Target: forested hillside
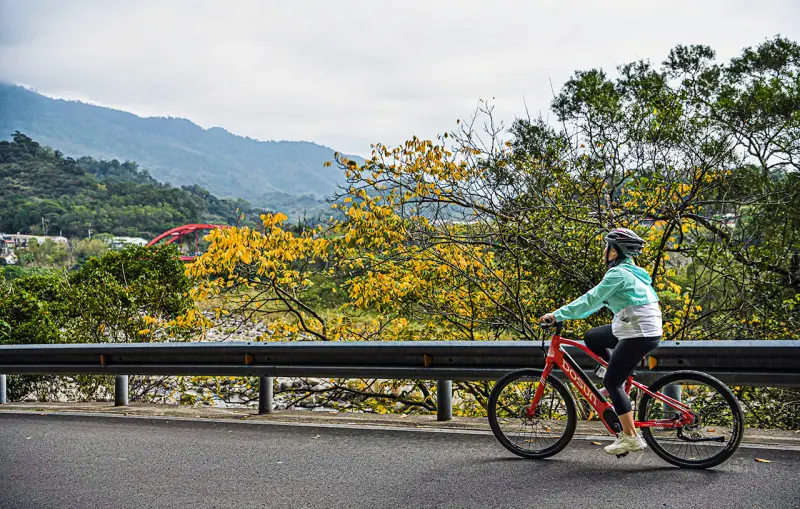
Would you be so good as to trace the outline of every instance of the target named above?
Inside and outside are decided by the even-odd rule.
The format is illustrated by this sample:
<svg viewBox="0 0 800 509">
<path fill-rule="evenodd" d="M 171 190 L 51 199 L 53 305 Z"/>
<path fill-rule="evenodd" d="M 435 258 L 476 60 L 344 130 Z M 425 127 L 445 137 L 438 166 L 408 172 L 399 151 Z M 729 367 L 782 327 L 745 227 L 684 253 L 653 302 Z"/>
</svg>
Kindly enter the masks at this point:
<svg viewBox="0 0 800 509">
<path fill-rule="evenodd" d="M 235 224 L 240 214 L 245 214 L 245 221 L 256 222 L 259 212 L 245 200 L 220 199 L 198 185 L 177 188 L 159 182 L 132 162 L 106 161 L 85 157 L 74 159 L 66 157 L 60 152 L 44 146 L 22 133 L 15 133 L 11 142 L 0 141 L 0 232 L 8 232 L 61 234 L 72 237 L 87 237 L 90 229 L 95 233 L 109 233 L 150 238 L 176 225 L 195 222 Z"/>
<path fill-rule="evenodd" d="M 337 168 L 322 166 L 333 158 L 335 150 L 311 142 L 277 141 L 260 141 L 235 135 L 221 128 L 204 129 L 188 120 L 177 118 L 143 118 L 130 113 L 74 101 L 56 100 L 18 86 L 0 83 L 0 138 L 5 139 L 17 131 L 25 133 L 42 144 L 58 148 L 66 155 L 73 157 L 90 156 L 99 159 L 134 160 L 161 182 L 167 182 L 176 187 L 197 184 L 218 196 L 247 199 L 255 205 L 301 215 L 304 209 L 323 206 L 323 198 L 335 192 L 343 176 Z"/>
</svg>

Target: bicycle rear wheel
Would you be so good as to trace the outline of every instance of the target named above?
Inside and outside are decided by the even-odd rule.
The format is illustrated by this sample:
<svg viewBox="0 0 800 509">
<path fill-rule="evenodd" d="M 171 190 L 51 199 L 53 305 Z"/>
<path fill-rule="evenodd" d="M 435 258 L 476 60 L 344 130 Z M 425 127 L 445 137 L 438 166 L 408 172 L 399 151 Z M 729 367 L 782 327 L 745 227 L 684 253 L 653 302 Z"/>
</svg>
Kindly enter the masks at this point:
<svg viewBox="0 0 800 509">
<path fill-rule="evenodd" d="M 653 392 L 663 392 L 668 385 L 679 386 L 681 396 L 680 401 L 690 408 L 696 420 L 690 425 L 679 428 L 641 428 L 643 437 L 653 451 L 664 460 L 679 467 L 700 469 L 713 467 L 725 461 L 736 451 L 743 437 L 744 419 L 740 405 L 734 395 L 727 386 L 717 379 L 707 374 L 695 371 L 678 371 L 664 376 L 656 380 L 648 389 Z M 644 393 L 639 405 L 638 420 L 645 421 L 671 418 L 674 414 L 668 405 L 665 410 L 663 403 Z"/>
<path fill-rule="evenodd" d="M 542 459 L 558 453 L 569 443 L 575 431 L 577 420 L 575 404 L 571 394 L 561 381 L 551 375 L 546 379 L 542 398 L 533 416 L 528 416 L 528 411 L 535 393 L 541 382 L 542 371 L 537 369 L 523 369 L 510 373 L 499 380 L 491 392 L 488 404 L 488 416 L 492 431 L 503 446 L 518 456 L 527 458 Z"/>
</svg>

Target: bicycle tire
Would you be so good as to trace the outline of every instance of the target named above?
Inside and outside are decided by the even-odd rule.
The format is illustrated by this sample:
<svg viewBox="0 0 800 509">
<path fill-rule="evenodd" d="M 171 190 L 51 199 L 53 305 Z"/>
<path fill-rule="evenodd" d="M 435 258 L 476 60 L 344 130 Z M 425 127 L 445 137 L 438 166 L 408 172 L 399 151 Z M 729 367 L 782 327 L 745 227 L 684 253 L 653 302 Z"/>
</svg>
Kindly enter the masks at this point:
<svg viewBox="0 0 800 509">
<path fill-rule="evenodd" d="M 705 373 L 689 370 L 671 372 L 654 381 L 648 388 L 652 392 L 661 392 L 664 387 L 678 381 L 695 381 L 713 388 L 721 395 L 731 411 L 731 440 L 714 456 L 701 460 L 684 459 L 670 453 L 659 441 L 654 435 L 651 428 L 641 428 L 642 436 L 654 453 L 666 461 L 681 468 L 694 469 L 704 469 L 716 466 L 724 462 L 734 454 L 742 440 L 744 431 L 744 416 L 738 401 L 733 393 L 726 385 L 716 378 Z M 638 412 L 638 421 L 648 421 L 648 410 L 651 404 L 663 404 L 649 395 L 644 393 L 640 402 Z"/>
<path fill-rule="evenodd" d="M 518 456 L 530 459 L 543 459 L 554 455 L 564 449 L 573 437 L 577 423 L 577 414 L 574 400 L 571 393 L 563 383 L 550 373 L 545 382 L 555 389 L 564 402 L 567 420 L 566 428 L 561 434 L 558 440 L 551 446 L 538 451 L 526 450 L 517 446 L 503 431 L 498 418 L 497 406 L 498 400 L 504 388 L 514 381 L 523 378 L 530 378 L 534 380 L 540 380 L 543 370 L 526 368 L 509 373 L 496 382 L 490 396 L 488 403 L 488 418 L 493 433 L 500 443 L 507 449 Z"/>
</svg>

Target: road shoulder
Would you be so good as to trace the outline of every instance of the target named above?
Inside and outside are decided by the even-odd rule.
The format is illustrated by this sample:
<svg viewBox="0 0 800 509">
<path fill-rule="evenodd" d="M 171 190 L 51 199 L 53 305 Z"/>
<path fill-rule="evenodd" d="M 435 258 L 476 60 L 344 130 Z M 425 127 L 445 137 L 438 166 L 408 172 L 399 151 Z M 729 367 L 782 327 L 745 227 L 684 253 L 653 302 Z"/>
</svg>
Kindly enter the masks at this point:
<svg viewBox="0 0 800 509">
<path fill-rule="evenodd" d="M 282 411 L 260 416 L 252 409 L 226 409 L 203 406 L 142 404 L 138 403 L 123 407 L 116 407 L 109 403 L 88 402 L 84 403 L 37 403 L 8 403 L 0 406 L 0 414 L 77 415 L 103 417 L 123 417 L 169 419 L 192 421 L 240 422 L 269 424 L 362 427 L 381 429 L 418 430 L 436 432 L 491 433 L 486 418 L 455 417 L 452 421 L 437 421 L 435 415 L 407 415 L 362 413 L 327 411 Z M 800 448 L 800 431 L 772 430 L 746 428 L 743 443 L 748 445 Z M 577 438 L 605 440 L 611 438 L 600 422 L 583 422 L 579 423 L 576 433 Z"/>
</svg>

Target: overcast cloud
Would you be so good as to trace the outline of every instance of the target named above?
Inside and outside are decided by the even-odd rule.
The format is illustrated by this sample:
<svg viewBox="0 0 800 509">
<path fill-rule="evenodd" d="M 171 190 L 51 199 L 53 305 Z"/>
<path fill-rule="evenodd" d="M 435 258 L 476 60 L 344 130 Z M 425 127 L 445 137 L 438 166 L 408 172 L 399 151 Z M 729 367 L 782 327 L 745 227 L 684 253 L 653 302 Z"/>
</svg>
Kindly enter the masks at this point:
<svg viewBox="0 0 800 509">
<path fill-rule="evenodd" d="M 364 1 L 118 1 L 0 0 L 0 80 L 28 85 L 47 95 L 81 100 L 131 111 L 143 116 L 183 116 L 205 127 L 221 126 L 232 132 L 265 140 L 312 140 L 352 154 L 368 155 L 370 142 L 397 144 L 413 135 L 427 138 L 454 128 L 456 119 L 468 117 L 481 98 L 493 100 L 499 115 L 507 120 L 524 113 L 525 103 L 533 113 L 547 110 L 552 97 L 550 79 L 556 89 L 577 69 L 612 68 L 639 57 L 661 62 L 675 44 L 709 44 L 723 60 L 778 33 L 800 41 L 800 0 L 654 1 L 630 0 L 532 1 L 420 1 L 388 2 Z"/>
</svg>

